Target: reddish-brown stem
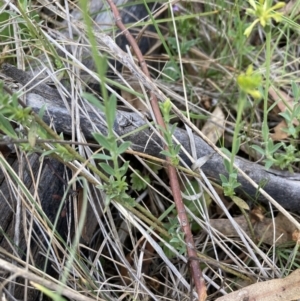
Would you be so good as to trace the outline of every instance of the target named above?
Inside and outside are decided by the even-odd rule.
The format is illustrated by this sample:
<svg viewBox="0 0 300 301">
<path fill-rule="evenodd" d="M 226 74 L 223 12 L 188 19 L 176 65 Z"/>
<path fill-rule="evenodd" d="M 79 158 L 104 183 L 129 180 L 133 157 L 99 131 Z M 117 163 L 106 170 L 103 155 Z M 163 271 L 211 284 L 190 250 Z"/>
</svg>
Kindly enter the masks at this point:
<svg viewBox="0 0 300 301">
<path fill-rule="evenodd" d="M 182 229 L 185 235 L 185 239 L 191 272 L 196 288 L 198 295 L 198 301 L 204 301 L 206 298 L 206 288 L 203 276 L 199 264 L 198 260 L 194 260 L 197 258 L 197 254 L 187 214 L 182 199 L 178 177 L 176 169 L 171 164 L 167 164 L 168 174 L 169 174 L 170 184 L 179 218 Z M 115 19 L 115 23 L 125 36 L 137 57 L 141 68 L 145 75 L 150 79 L 150 75 L 143 56 L 135 40 L 122 22 L 122 20 L 118 10 L 112 0 L 107 0 L 113 13 Z M 150 101 L 156 121 L 161 128 L 166 129 L 166 126 L 159 108 L 157 97 L 154 93 L 150 92 Z M 170 158 L 166 157 L 166 161 L 170 163 Z M 168 150 L 167 144 L 163 149 Z"/>
</svg>

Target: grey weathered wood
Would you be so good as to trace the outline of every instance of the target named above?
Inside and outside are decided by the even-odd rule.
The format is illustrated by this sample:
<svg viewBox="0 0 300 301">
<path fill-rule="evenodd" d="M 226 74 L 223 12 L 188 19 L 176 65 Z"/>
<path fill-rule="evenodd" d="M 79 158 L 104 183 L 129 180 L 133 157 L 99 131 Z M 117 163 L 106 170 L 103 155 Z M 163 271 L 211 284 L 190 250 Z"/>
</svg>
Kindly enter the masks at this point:
<svg viewBox="0 0 300 301">
<path fill-rule="evenodd" d="M 1 185 L 0 204 L 1 211 L 0 218 L 0 246 L 9 253 L 24 260 L 26 259 L 26 254 L 28 253 L 27 244 L 24 233 L 24 221 L 22 220 L 23 214 L 21 214 L 20 241 L 17 247 L 14 244 L 14 239 L 16 216 L 16 211 L 17 201 L 14 192 L 11 187 L 11 177 L 8 181 L 2 166 L 0 164 L 0 181 Z M 64 188 L 62 182 L 52 172 L 47 164 L 42 168 L 38 188 L 38 199 L 45 213 L 53 224 L 55 219 L 59 212 L 60 200 L 55 200 L 54 195 L 63 195 Z M 34 154 L 29 156 L 28 163 L 24 158 L 23 165 L 15 158 L 8 159 L 16 173 L 22 178 L 25 185 L 32 194 L 36 188 L 34 184 L 37 180 L 41 165 L 38 155 Z M 36 236 L 33 234 L 30 247 L 30 251 L 33 256 L 34 260 L 31 264 L 39 268 L 43 268 L 44 264 L 44 258 L 40 253 L 49 247 L 45 244 L 39 244 L 35 243 Z M 24 300 L 24 279 L 19 279 L 15 287 L 13 294 L 16 299 Z M 66 218 L 60 218 L 57 225 L 57 229 L 61 236 L 65 237 L 68 231 Z M 57 173 L 62 177 L 64 172 L 64 166 L 56 160 L 51 159 L 51 164 Z M 25 202 L 31 207 L 26 197 L 23 197 L 22 204 L 22 212 L 26 211 L 27 220 L 26 224 L 29 230 L 29 223 L 31 216 L 30 211 L 26 210 Z M 37 291 L 29 289 L 28 294 L 28 300 L 34 300 L 37 295 Z M 34 231 L 40 239 L 40 241 L 44 241 L 42 237 L 35 226 Z"/>
<path fill-rule="evenodd" d="M 256 183 L 267 182 L 264 188 L 277 202 L 285 208 L 295 212 L 299 212 L 300 178 L 299 174 L 290 175 L 291 178 L 280 176 L 276 170 L 265 170 L 264 167 L 255 163 L 236 157 L 235 164 L 250 176 Z M 223 164 L 223 159 L 209 146 L 199 137 L 194 135 L 195 146 L 197 153 L 197 158 L 212 154 L 211 158 L 201 167 L 206 175 L 219 181 L 219 174 L 228 175 Z M 137 132 L 126 137 L 125 139 L 132 142 L 132 149 L 155 156 L 162 157 L 160 153 L 162 146 L 160 138 L 148 128 Z M 116 120 L 114 126 L 115 132 L 120 136 L 122 136 L 138 129 L 138 128 L 146 125 L 146 120 L 135 113 L 121 111 L 117 111 Z M 43 119 L 48 123 L 53 122 L 57 131 L 67 134 L 71 134 L 71 117 L 69 112 L 64 108 L 48 105 L 48 110 Z M 106 134 L 106 125 L 101 119 L 106 117 L 99 111 L 98 116 L 93 113 L 89 113 L 91 122 L 85 117 L 81 115 L 80 124 L 82 131 L 87 139 L 93 139 L 92 133 L 96 127 L 100 133 Z M 190 153 L 191 149 L 188 134 L 184 129 L 176 128 L 174 135 L 186 150 Z M 37 113 L 45 102 L 41 96 L 30 93 L 27 97 L 28 103 Z M 238 175 L 238 181 L 242 184 L 241 189 L 254 198 L 257 190 L 251 186 L 244 178 Z M 181 152 L 181 157 L 189 166 L 191 163 L 188 158 Z M 259 200 L 265 202 L 265 197 L 259 196 Z"/>
</svg>

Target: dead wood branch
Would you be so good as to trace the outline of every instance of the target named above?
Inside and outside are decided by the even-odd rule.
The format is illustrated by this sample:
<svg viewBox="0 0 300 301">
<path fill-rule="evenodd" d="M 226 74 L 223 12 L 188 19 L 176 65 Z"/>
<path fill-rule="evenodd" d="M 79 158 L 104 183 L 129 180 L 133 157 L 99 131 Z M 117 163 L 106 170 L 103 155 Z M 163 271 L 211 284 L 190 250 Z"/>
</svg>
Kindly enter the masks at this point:
<svg viewBox="0 0 300 301">
<path fill-rule="evenodd" d="M 262 166 L 238 157 L 236 157 L 235 164 L 257 183 L 267 182 L 264 188 L 266 192 L 285 208 L 295 212 L 299 211 L 300 177 L 299 173 L 288 176 L 272 169 L 268 171 Z M 159 153 L 162 149 L 161 139 L 152 130 L 147 128 L 126 136 L 125 140 L 132 142 L 132 149 L 151 155 L 159 157 L 164 157 Z M 212 154 L 211 158 L 201 168 L 207 176 L 219 181 L 219 174 L 227 174 L 223 164 L 223 159 L 209 146 L 198 136 L 194 136 L 195 146 L 198 158 Z M 115 132 L 120 136 L 126 135 L 147 124 L 146 120 L 135 113 L 118 111 L 114 127 Z M 57 132 L 62 132 L 65 134 L 71 134 L 72 130 L 70 113 L 65 109 L 61 107 L 56 107 L 52 105 L 48 105 L 47 115 L 45 114 L 44 119 L 48 124 L 53 123 Z M 102 133 L 106 134 L 105 116 L 100 112 L 97 114 L 89 112 L 89 118 L 82 115 L 80 118 L 80 124 L 83 133 L 87 139 L 93 139 L 92 134 L 96 129 Z M 28 105 L 32 107 L 35 112 L 38 112 L 43 105 L 50 102 L 39 95 L 33 94 L 27 94 Z M 191 153 L 189 136 L 185 130 L 176 128 L 174 135 L 186 150 L 187 152 Z M 241 190 L 255 199 L 256 189 L 244 179 L 240 175 L 237 180 L 242 184 Z M 186 164 L 191 165 L 190 161 L 184 153 L 181 153 L 181 158 Z M 265 202 L 265 197 L 258 196 L 258 200 Z M 99 120 L 103 117 L 103 121 Z"/>
</svg>

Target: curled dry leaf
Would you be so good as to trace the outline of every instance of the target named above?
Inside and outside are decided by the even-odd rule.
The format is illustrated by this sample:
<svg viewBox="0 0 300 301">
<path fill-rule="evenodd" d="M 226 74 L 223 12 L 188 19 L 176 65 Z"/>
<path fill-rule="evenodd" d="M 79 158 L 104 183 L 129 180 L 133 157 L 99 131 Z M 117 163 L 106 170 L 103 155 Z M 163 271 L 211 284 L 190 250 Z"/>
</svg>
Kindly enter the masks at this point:
<svg viewBox="0 0 300 301">
<path fill-rule="evenodd" d="M 285 216 L 279 213 L 277 217 L 273 220 L 270 218 L 265 218 L 260 221 L 253 219 L 251 220 L 254 232 L 255 238 L 258 242 L 262 242 L 271 245 L 275 244 L 277 246 L 286 242 L 291 241 L 295 241 L 293 234 L 296 228 Z M 228 219 L 211 219 L 210 223 L 212 227 L 228 237 L 234 237 L 238 236 L 236 231 L 231 223 Z M 244 216 L 241 216 L 234 218 L 240 227 L 244 232 L 251 237 L 251 233 L 246 220 Z M 274 239 L 274 230 L 275 232 L 275 242 Z M 273 225 L 275 225 L 275 230 L 273 226 Z"/>
<path fill-rule="evenodd" d="M 225 117 L 224 113 L 223 112 L 219 106 L 216 106 L 216 107 L 213 112 L 211 117 L 209 118 L 205 124 L 202 129 L 203 134 L 205 134 L 209 140 L 215 144 L 222 136 L 224 131 Z"/>
<path fill-rule="evenodd" d="M 262 222 L 264 219 L 265 218 L 263 212 L 263 208 L 259 206 L 260 207 L 256 207 L 251 210 L 250 215 L 250 219 L 258 222 Z"/>
<path fill-rule="evenodd" d="M 295 241 L 298 246 L 300 243 L 300 231 L 297 229 L 293 231 L 295 232 L 292 233 L 292 237 L 293 241 Z"/>
<path fill-rule="evenodd" d="M 300 298 L 300 269 L 298 269 L 292 273 L 284 279 L 276 279 L 268 281 L 258 283 L 250 285 L 244 288 L 224 296 L 216 299 L 216 301 L 259 301 L 285 301 L 296 300 Z"/>
<path fill-rule="evenodd" d="M 280 141 L 286 139 L 288 137 L 288 133 L 285 131 L 283 130 L 287 128 L 287 125 L 285 121 L 283 120 L 277 124 L 274 128 L 274 133 L 270 134 L 272 140 L 276 141 Z"/>
<path fill-rule="evenodd" d="M 291 97 L 286 93 L 282 91 L 275 91 L 275 90 L 272 86 L 269 90 L 269 93 L 270 95 L 277 104 L 277 105 L 281 112 L 284 112 L 287 108 L 288 105 L 292 110 L 294 103 L 294 99 Z M 294 124 L 297 125 L 300 123 L 296 120 L 294 120 Z"/>
</svg>

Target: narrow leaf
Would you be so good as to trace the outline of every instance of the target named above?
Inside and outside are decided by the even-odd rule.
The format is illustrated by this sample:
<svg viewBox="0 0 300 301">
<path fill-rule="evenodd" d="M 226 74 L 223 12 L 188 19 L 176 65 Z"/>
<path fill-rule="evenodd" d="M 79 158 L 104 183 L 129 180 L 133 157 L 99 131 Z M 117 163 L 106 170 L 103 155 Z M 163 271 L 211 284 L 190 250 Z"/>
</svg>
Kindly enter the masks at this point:
<svg viewBox="0 0 300 301">
<path fill-rule="evenodd" d="M 108 155 L 104 154 L 96 154 L 92 156 L 93 159 L 108 160 L 112 160 L 112 157 Z"/>
<path fill-rule="evenodd" d="M 172 157 L 172 154 L 168 151 L 164 150 L 160 152 L 161 154 L 167 156 L 168 157 Z"/>
<path fill-rule="evenodd" d="M 43 105 L 40 109 L 38 113 L 38 115 L 42 120 L 46 109 L 46 105 Z"/>
<path fill-rule="evenodd" d="M 84 99 L 85 99 L 97 108 L 101 110 L 103 112 L 105 112 L 105 108 L 98 98 L 97 98 L 93 95 L 89 93 L 85 93 L 85 91 L 82 95 Z"/>
<path fill-rule="evenodd" d="M 227 177 L 222 174 L 219 174 L 222 184 L 223 186 L 223 184 L 228 182 L 227 178 L 225 178 Z"/>
<path fill-rule="evenodd" d="M 119 170 L 119 171 L 122 177 L 126 172 L 127 172 L 129 164 L 129 161 L 126 161 L 123 165 Z"/>
<path fill-rule="evenodd" d="M 242 199 L 236 196 L 231 196 L 231 198 L 236 205 L 241 208 L 246 210 L 250 210 L 249 205 Z"/>
<path fill-rule="evenodd" d="M 0 115 L 0 129 L 8 136 L 12 138 L 18 138 L 13 128 L 8 120 L 1 114 Z"/>
<path fill-rule="evenodd" d="M 32 121 L 29 129 L 28 136 L 28 141 L 31 147 L 35 147 L 37 135 L 37 125 L 35 121 Z"/>
<path fill-rule="evenodd" d="M 113 129 L 114 121 L 115 121 L 116 111 L 116 103 L 117 105 L 116 96 L 113 94 L 112 94 L 109 99 L 108 103 L 106 105 L 106 117 L 107 125 L 109 129 Z"/>
<path fill-rule="evenodd" d="M 265 152 L 260 146 L 256 145 L 252 145 L 251 148 L 252 148 L 262 155 L 265 155 Z"/>
<path fill-rule="evenodd" d="M 93 133 L 93 135 L 95 139 L 99 144 L 101 146 L 108 150 L 112 149 L 111 148 L 111 146 L 108 140 L 108 138 L 99 133 Z"/>
<path fill-rule="evenodd" d="M 129 142 L 125 142 L 123 143 L 118 147 L 117 151 L 117 155 L 119 155 L 125 152 L 129 147 L 131 143 Z"/>
<path fill-rule="evenodd" d="M 108 174 L 112 176 L 116 175 L 115 174 L 115 171 L 112 167 L 105 163 L 99 163 L 100 167 Z"/>
</svg>

